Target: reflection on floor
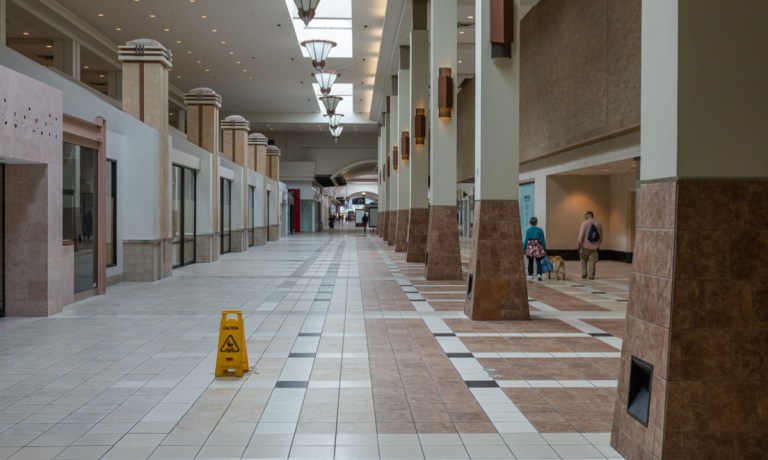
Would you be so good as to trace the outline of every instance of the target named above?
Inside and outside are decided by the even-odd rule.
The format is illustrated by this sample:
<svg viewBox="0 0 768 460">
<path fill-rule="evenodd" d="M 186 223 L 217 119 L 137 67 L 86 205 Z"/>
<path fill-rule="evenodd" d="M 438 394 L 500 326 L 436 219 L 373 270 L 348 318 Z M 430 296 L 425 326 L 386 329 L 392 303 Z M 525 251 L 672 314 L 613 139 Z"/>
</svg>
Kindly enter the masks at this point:
<svg viewBox="0 0 768 460">
<path fill-rule="evenodd" d="M 613 262 L 600 262 L 596 280 L 581 280 L 576 266 L 568 265 L 569 280 L 528 281 L 532 322 L 472 322 L 463 315 L 464 281 L 424 281 L 422 264 L 408 263 L 375 235 L 351 228 L 332 234 L 299 234 L 241 253 L 225 254 L 218 262 L 175 269 L 173 278 L 153 283 L 125 283 L 108 288 L 108 294 L 80 302 L 49 318 L 0 320 L 0 458 L 42 458 L 79 459 L 102 458 L 306 458 L 399 459 L 442 458 L 621 458 L 608 446 L 630 266 Z M 221 309 L 243 309 L 251 372 L 242 378 L 213 378 Z"/>
</svg>

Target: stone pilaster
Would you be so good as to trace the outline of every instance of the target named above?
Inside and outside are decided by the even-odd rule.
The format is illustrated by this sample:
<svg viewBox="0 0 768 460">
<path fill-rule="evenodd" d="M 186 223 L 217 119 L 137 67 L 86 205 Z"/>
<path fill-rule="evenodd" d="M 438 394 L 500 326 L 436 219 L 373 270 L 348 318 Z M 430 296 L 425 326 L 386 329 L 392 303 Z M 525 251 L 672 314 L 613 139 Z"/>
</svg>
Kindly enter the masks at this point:
<svg viewBox="0 0 768 460">
<path fill-rule="evenodd" d="M 276 185 L 271 191 L 270 196 L 270 202 L 268 207 L 270 214 L 268 221 L 269 222 L 267 235 L 269 241 L 278 241 L 280 236 L 279 230 L 280 212 L 279 172 L 281 150 L 277 147 L 273 145 L 268 145 L 266 151 L 269 178 L 275 181 L 274 184 Z"/>
<path fill-rule="evenodd" d="M 268 145 L 266 151 L 267 161 L 268 177 L 276 181 L 279 181 L 279 171 L 280 157 L 281 153 L 280 149 L 273 145 Z"/>
<path fill-rule="evenodd" d="M 395 238 L 395 252 L 406 252 L 408 240 L 408 232 L 410 213 L 410 209 L 400 209 L 397 211 L 398 217 Z"/>
<path fill-rule="evenodd" d="M 123 110 L 150 126 L 158 130 L 159 139 L 156 174 L 157 194 L 157 204 L 153 218 L 157 225 L 159 232 L 155 240 L 147 242 L 149 252 L 152 256 L 152 260 L 143 259 L 144 267 L 132 263 L 127 265 L 145 273 L 151 273 L 152 280 L 160 279 L 171 276 L 173 264 L 172 257 L 172 241 L 169 204 L 170 172 L 171 165 L 168 144 L 168 93 L 169 89 L 168 72 L 172 65 L 171 51 L 156 41 L 148 39 L 136 39 L 118 47 L 118 59 L 122 62 Z M 130 279 L 131 275 L 126 269 L 126 279 Z M 128 242 L 124 248 L 128 250 Z"/>
<path fill-rule="evenodd" d="M 208 209 L 198 209 L 201 217 L 198 221 L 198 225 L 196 237 L 196 262 L 210 262 L 218 260 L 220 252 L 219 207 L 219 175 L 218 171 L 219 159 L 219 113 L 221 106 L 221 96 L 209 88 L 195 88 L 185 95 L 185 102 L 187 106 L 187 134 L 189 141 L 194 143 L 211 153 L 211 165 L 209 173 L 202 171 L 197 180 L 204 183 L 203 187 L 198 186 L 198 190 L 206 190 L 211 204 Z"/>
<path fill-rule="evenodd" d="M 388 218 L 389 212 L 385 211 L 380 213 L 380 220 L 378 229 L 380 237 L 385 241 L 387 240 L 387 232 Z"/>
<path fill-rule="evenodd" d="M 635 251 L 631 275 L 625 339 L 623 343 L 612 443 L 628 460 L 644 459 L 761 458 L 768 449 L 768 437 L 762 415 L 768 403 L 763 387 L 768 375 L 765 362 L 768 351 L 768 317 L 761 303 L 768 292 L 768 269 L 760 257 L 750 256 L 768 252 L 768 182 L 752 180 L 685 180 L 642 184 L 640 194 Z M 653 366 L 650 382 L 650 401 L 647 426 L 628 414 L 632 357 L 638 358 Z"/>
<path fill-rule="evenodd" d="M 248 133 L 250 129 L 250 124 L 243 116 L 232 115 L 225 118 L 221 123 L 221 127 L 223 142 L 223 156 L 231 160 L 241 167 L 242 210 L 240 210 L 241 218 L 240 228 L 233 228 L 231 233 L 232 243 L 232 252 L 242 252 L 248 250 L 248 233 L 246 229 L 249 216 L 248 202 L 249 184 L 249 178 L 248 171 L 250 167 L 250 161 L 248 157 Z M 234 214 L 238 210 L 232 210 Z"/>
<path fill-rule="evenodd" d="M 469 267 L 468 294 L 465 309 L 466 316 L 474 320 L 530 320 L 526 280 L 524 269 L 518 200 L 484 200 L 475 202 L 475 224 L 472 240 L 472 254 Z M 430 246 L 430 254 L 434 250 Z"/>
<path fill-rule="evenodd" d="M 387 240 L 388 246 L 394 246 L 395 244 L 397 232 L 398 219 L 400 215 L 398 210 L 391 210 L 388 215 L 388 221 Z"/>
<path fill-rule="evenodd" d="M 248 136 L 249 162 L 250 168 L 260 174 L 266 177 L 266 151 L 268 143 L 267 137 L 260 133 L 253 133 Z M 265 245 L 267 240 L 267 234 L 266 221 L 264 215 L 267 209 L 263 209 L 261 219 L 257 219 L 254 240 L 254 245 L 257 246 Z M 266 190 L 257 190 L 256 194 L 258 199 L 264 200 L 266 194 Z"/>
<path fill-rule="evenodd" d="M 425 270 L 425 279 L 430 280 L 457 280 L 463 278 L 461 267 L 461 257 L 458 233 L 457 206 L 432 206 L 429 211 L 428 234 L 428 259 Z"/>
<path fill-rule="evenodd" d="M 413 262 L 424 263 L 426 256 L 427 237 L 428 231 L 430 213 L 428 209 L 419 209 L 411 208 L 408 221 L 409 225 L 406 253 L 406 262 Z"/>
</svg>

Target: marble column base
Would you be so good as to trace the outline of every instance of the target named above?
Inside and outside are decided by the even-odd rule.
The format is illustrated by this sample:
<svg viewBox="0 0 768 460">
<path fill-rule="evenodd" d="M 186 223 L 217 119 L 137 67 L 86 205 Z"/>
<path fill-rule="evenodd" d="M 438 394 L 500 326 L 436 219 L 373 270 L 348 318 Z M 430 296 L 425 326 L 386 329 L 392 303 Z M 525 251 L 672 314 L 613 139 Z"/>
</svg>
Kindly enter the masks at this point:
<svg viewBox="0 0 768 460">
<path fill-rule="evenodd" d="M 219 232 L 215 234 L 197 234 L 195 238 L 196 244 L 196 263 L 209 263 L 219 259 L 220 251 L 220 237 Z"/>
<path fill-rule="evenodd" d="M 408 223 L 410 215 L 410 209 L 402 209 L 398 211 L 398 219 L 395 238 L 395 252 L 406 252 L 408 241 Z"/>
<path fill-rule="evenodd" d="M 269 225 L 268 228 L 268 241 L 275 241 L 279 240 L 280 237 L 279 232 L 279 225 Z"/>
<path fill-rule="evenodd" d="M 254 229 L 254 246 L 261 246 L 266 244 L 267 238 L 267 229 L 264 227 L 258 227 Z"/>
<path fill-rule="evenodd" d="M 158 240 L 123 240 L 123 280 L 129 282 L 141 282 L 154 281 L 166 278 L 172 275 L 172 239 L 162 239 Z"/>
<path fill-rule="evenodd" d="M 231 230 L 231 252 L 242 252 L 247 251 L 248 247 L 248 234 L 244 231 L 240 229 L 236 230 Z"/>
<path fill-rule="evenodd" d="M 428 229 L 428 257 L 426 262 L 425 275 L 426 280 L 458 280 L 463 279 L 458 231 L 457 206 L 431 206 L 430 211 Z"/>
<path fill-rule="evenodd" d="M 469 267 L 468 288 L 468 297 L 465 304 L 465 315 L 474 320 L 530 320 L 525 270 L 523 262 L 522 240 L 520 224 L 519 204 L 517 200 L 480 200 L 475 202 L 474 215 L 474 228 L 472 242 L 472 254 Z"/>
<path fill-rule="evenodd" d="M 765 301 L 768 290 L 768 268 L 764 255 L 768 253 L 768 182 L 741 180 L 684 180 L 686 181 L 641 184 L 634 257 L 631 275 L 620 371 L 611 442 L 612 446 L 628 460 L 651 459 L 709 459 L 764 458 L 768 445 L 765 423 L 768 404 L 764 383 L 768 378 L 768 316 Z M 630 370 L 633 355 L 653 366 L 648 424 L 644 425 L 627 413 Z"/>
<path fill-rule="evenodd" d="M 406 256 L 406 261 L 411 262 L 424 263 L 426 255 L 427 237 L 429 221 L 429 209 L 423 208 L 424 209 L 411 208 L 408 223 L 408 230 Z"/>
<path fill-rule="evenodd" d="M 388 246 L 393 246 L 395 245 L 397 230 L 397 226 L 399 214 L 399 210 L 393 210 L 388 213 L 387 240 Z"/>
</svg>

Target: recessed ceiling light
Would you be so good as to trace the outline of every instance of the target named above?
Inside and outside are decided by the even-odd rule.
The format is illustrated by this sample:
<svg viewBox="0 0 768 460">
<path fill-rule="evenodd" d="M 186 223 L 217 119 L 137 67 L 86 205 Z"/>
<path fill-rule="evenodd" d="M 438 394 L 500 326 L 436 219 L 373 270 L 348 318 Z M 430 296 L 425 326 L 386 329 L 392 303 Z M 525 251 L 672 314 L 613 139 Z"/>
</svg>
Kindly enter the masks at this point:
<svg viewBox="0 0 768 460">
<path fill-rule="evenodd" d="M 232 55 L 234 54 L 234 51 L 231 51 L 227 54 Z"/>
<path fill-rule="evenodd" d="M 197 60 L 196 62 L 197 64 L 201 64 L 201 60 Z"/>
<path fill-rule="evenodd" d="M 211 31 L 215 33 L 218 32 L 218 29 L 212 29 Z"/>
<path fill-rule="evenodd" d="M 53 48 L 53 45 L 52 45 L 48 44 L 50 45 L 45 45 L 47 49 Z"/>
<path fill-rule="evenodd" d="M 183 76 L 179 75 L 178 74 L 177 79 L 181 79 L 182 77 Z"/>
<path fill-rule="evenodd" d="M 249 76 L 249 80 L 252 80 L 254 77 L 253 76 Z"/>
<path fill-rule="evenodd" d="M 240 64 L 242 62 L 238 60 L 239 61 L 235 61 L 236 64 Z"/>
<path fill-rule="evenodd" d="M 463 61 L 462 60 L 458 60 L 457 63 L 461 64 Z"/>
<path fill-rule="evenodd" d="M 115 30 L 118 31 L 122 31 L 122 28 L 120 27 L 116 27 Z"/>
<path fill-rule="evenodd" d="M 203 19 L 207 19 L 208 18 L 207 15 L 202 15 L 201 18 Z"/>
<path fill-rule="evenodd" d="M 188 49 L 187 54 L 192 54 L 192 52 L 193 51 L 189 50 Z"/>
<path fill-rule="evenodd" d="M 22 34 L 25 36 L 29 36 L 31 34 L 28 32 L 23 32 Z"/>
<path fill-rule="evenodd" d="M 97 16 L 100 17 L 104 17 L 104 13 L 97 13 Z"/>
<path fill-rule="evenodd" d="M 87 65 L 84 65 L 83 68 L 84 69 L 88 69 L 91 68 Z"/>
<path fill-rule="evenodd" d="M 177 40 L 176 42 L 177 44 L 181 44 L 183 42 L 181 40 Z"/>
<path fill-rule="evenodd" d="M 155 14 L 150 14 L 149 17 L 153 19 L 157 17 L 156 16 Z"/>
<path fill-rule="evenodd" d="M 459 31 L 459 34 L 463 34 L 466 32 L 462 31 Z"/>
<path fill-rule="evenodd" d="M 106 76 L 103 74 L 99 74 L 100 79 L 101 78 L 104 78 Z"/>
<path fill-rule="evenodd" d="M 164 28 L 165 33 L 166 32 L 170 32 L 170 28 Z"/>
<path fill-rule="evenodd" d="M 222 41 L 219 43 L 223 44 L 226 44 L 226 41 Z"/>
<path fill-rule="evenodd" d="M 468 18 L 466 19 L 474 19 L 474 16 L 470 15 L 466 17 Z"/>
<path fill-rule="evenodd" d="M 205 69 L 205 72 L 210 72 L 210 69 Z"/>
<path fill-rule="evenodd" d="M 247 69 L 242 69 L 242 72 L 247 72 Z"/>
</svg>

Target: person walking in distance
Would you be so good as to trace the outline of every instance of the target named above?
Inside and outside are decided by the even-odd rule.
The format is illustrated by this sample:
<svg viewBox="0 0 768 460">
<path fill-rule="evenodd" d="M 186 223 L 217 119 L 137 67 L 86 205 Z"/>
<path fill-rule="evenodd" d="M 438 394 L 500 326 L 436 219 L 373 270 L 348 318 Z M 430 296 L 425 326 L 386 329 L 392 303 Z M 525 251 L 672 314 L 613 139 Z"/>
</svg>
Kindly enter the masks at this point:
<svg viewBox="0 0 768 460">
<path fill-rule="evenodd" d="M 596 264 L 598 261 L 598 251 L 603 238 L 603 230 L 601 224 L 595 220 L 594 215 L 592 211 L 586 211 L 584 219 L 581 225 L 577 242 L 582 272 L 582 278 L 595 279 Z"/>
<path fill-rule="evenodd" d="M 362 225 L 365 233 L 367 232 L 368 220 L 369 220 L 368 215 L 367 213 L 363 215 L 362 220 Z"/>
<path fill-rule="evenodd" d="M 542 260 L 546 255 L 546 244 L 543 230 L 536 225 L 538 221 L 536 217 L 531 217 L 529 221 L 531 226 L 527 229 L 523 242 L 523 251 L 528 260 L 528 280 L 533 279 L 533 264 L 535 259 L 536 265 L 537 280 L 542 281 Z"/>
</svg>

